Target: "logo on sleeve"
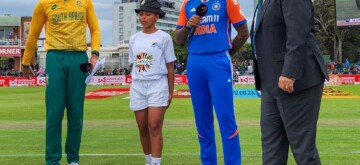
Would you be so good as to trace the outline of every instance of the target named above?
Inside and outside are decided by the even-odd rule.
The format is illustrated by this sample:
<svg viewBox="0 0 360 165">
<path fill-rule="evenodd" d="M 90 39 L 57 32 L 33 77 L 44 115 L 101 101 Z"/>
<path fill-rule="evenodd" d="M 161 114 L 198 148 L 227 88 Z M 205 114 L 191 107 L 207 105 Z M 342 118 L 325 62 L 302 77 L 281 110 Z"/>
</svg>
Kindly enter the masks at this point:
<svg viewBox="0 0 360 165">
<path fill-rule="evenodd" d="M 55 10 L 57 8 L 57 4 L 53 4 L 55 5 L 52 5 L 51 10 Z"/>
</svg>

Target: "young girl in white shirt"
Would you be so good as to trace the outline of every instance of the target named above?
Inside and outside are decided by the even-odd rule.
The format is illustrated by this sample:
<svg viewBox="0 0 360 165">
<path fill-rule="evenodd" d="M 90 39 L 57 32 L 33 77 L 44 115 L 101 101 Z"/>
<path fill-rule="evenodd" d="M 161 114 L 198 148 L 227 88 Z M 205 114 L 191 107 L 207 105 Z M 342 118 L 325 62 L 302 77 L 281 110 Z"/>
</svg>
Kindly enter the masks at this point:
<svg viewBox="0 0 360 165">
<path fill-rule="evenodd" d="M 165 13 L 161 9 L 161 4 L 156 0 L 142 0 L 140 3 L 140 8 L 134 10 L 139 16 L 139 22 L 143 25 L 143 30 L 131 36 L 129 43 L 129 61 L 132 65 L 132 83 L 130 89 L 130 109 L 134 111 L 137 124 L 139 129 L 140 139 L 143 151 L 145 155 L 146 165 L 160 165 L 163 145 L 162 132 L 162 128 L 165 112 L 170 105 L 172 98 L 174 86 L 174 62 L 176 59 L 174 52 L 172 39 L 170 35 L 156 28 L 155 25 L 158 19 L 164 17 Z"/>
</svg>

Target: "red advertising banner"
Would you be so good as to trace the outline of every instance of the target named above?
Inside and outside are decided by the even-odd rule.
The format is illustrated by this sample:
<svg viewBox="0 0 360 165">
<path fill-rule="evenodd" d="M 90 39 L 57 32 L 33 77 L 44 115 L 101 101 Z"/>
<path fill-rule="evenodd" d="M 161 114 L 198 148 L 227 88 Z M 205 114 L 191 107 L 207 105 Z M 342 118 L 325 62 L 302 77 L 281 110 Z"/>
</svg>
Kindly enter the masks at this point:
<svg viewBox="0 0 360 165">
<path fill-rule="evenodd" d="M 338 75 L 339 79 L 340 77 L 341 83 L 342 84 L 360 84 L 360 75 L 356 74 L 358 75 Z"/>
<path fill-rule="evenodd" d="M 132 80 L 131 76 L 130 75 L 126 75 L 125 78 L 125 83 L 127 84 L 131 84 Z"/>
<path fill-rule="evenodd" d="M 0 47 L 0 56 L 21 56 L 21 51 L 20 47 Z"/>
<path fill-rule="evenodd" d="M 185 75 L 176 75 L 174 78 L 174 80 L 175 84 L 182 85 L 187 85 L 188 83 L 187 76 Z"/>
<path fill-rule="evenodd" d="M 333 85 L 350 84 L 360 84 L 360 76 L 359 74 L 355 75 L 341 75 L 331 74 L 333 75 L 329 75 L 329 81 L 326 81 L 325 84 L 330 86 Z"/>
<path fill-rule="evenodd" d="M 5 86 L 45 86 L 46 84 L 46 78 L 44 77 L 34 77 L 30 80 L 29 80 L 25 78 L 3 77 L 0 76 L 0 87 Z M 89 84 L 90 85 L 124 85 L 131 84 L 132 80 L 131 76 L 129 75 L 123 75 L 121 76 L 94 76 Z M 325 82 L 325 84 L 329 86 L 333 85 L 350 84 L 360 84 L 360 74 L 356 75 L 331 75 L 329 76 L 330 80 Z M 255 81 L 253 76 L 249 75 L 251 76 L 239 76 L 238 82 L 235 82 L 235 84 L 254 84 Z M 188 84 L 188 81 L 186 75 L 176 75 L 175 78 L 175 84 L 186 85 Z"/>
<path fill-rule="evenodd" d="M 0 87 L 5 86 L 5 78 L 0 77 Z"/>
<path fill-rule="evenodd" d="M 37 86 L 37 79 L 36 77 L 32 77 L 32 79 L 28 80 L 30 79 L 24 78 L 16 78 L 10 77 L 12 78 L 0 78 L 0 86 L 8 86 L 12 87 L 19 86 Z"/>
</svg>

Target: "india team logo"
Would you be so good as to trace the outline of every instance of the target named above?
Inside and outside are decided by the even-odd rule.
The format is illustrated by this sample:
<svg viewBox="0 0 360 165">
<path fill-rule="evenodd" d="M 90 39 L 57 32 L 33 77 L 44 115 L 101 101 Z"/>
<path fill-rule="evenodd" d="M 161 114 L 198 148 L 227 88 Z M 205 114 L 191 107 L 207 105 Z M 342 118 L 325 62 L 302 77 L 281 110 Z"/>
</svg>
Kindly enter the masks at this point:
<svg viewBox="0 0 360 165">
<path fill-rule="evenodd" d="M 135 66 L 138 70 L 139 72 L 143 71 L 145 72 L 151 69 L 150 66 L 151 68 L 153 58 L 152 55 L 145 52 L 141 52 L 140 54 L 136 55 Z"/>
<path fill-rule="evenodd" d="M 212 10 L 214 10 L 215 11 L 220 9 L 220 4 L 217 2 L 215 2 L 212 6 Z"/>
</svg>

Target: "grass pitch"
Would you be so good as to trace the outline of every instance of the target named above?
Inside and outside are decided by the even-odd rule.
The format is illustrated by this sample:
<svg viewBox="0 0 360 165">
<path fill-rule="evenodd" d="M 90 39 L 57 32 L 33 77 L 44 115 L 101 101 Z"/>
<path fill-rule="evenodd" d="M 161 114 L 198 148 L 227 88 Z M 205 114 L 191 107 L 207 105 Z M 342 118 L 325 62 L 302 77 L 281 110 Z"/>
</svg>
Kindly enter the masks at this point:
<svg viewBox="0 0 360 165">
<path fill-rule="evenodd" d="M 144 161 L 133 112 L 128 109 L 128 94 L 105 99 L 85 100 L 84 127 L 80 152 L 81 156 L 80 161 L 81 165 L 143 165 Z M 45 107 L 44 95 L 45 87 L 24 87 L 6 88 L 2 87 L 0 91 L 0 165 L 10 165 L 14 164 L 29 165 L 37 165 L 44 164 L 45 134 Z M 360 165 L 360 112 L 359 99 L 323 98 L 318 126 L 317 143 L 323 165 Z M 163 165 L 200 165 L 199 148 L 191 103 L 190 99 L 174 99 L 171 106 L 166 113 L 163 131 L 164 139 L 164 146 L 162 160 Z M 235 99 L 236 115 L 239 127 L 244 165 L 261 165 L 260 125 L 259 125 L 260 99 Z M 356 85 L 343 85 L 331 88 L 339 89 L 360 96 L 360 87 Z M 219 130 L 215 123 L 217 132 L 218 161 L 219 165 L 223 164 L 222 150 L 220 141 Z M 63 140 L 66 136 L 66 116 L 63 125 Z M 115 88 L 113 87 L 93 87 L 89 86 L 87 91 L 103 88 Z M 296 165 L 290 153 L 288 165 Z M 62 156 L 61 164 L 66 164 L 66 155 Z M 175 89 L 187 89 L 187 86 L 179 85 Z M 254 86 L 237 86 L 234 88 L 250 88 Z"/>
</svg>

